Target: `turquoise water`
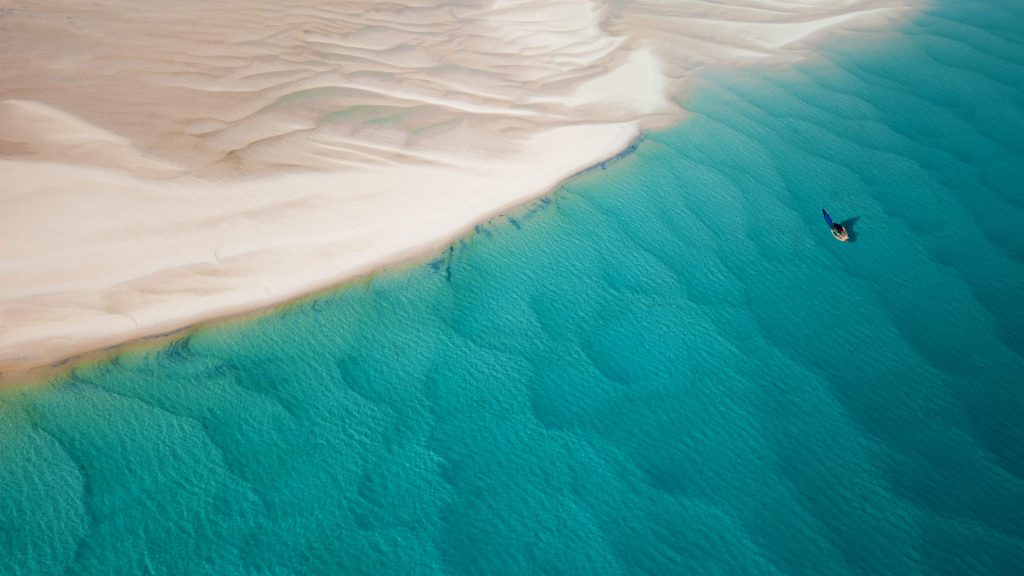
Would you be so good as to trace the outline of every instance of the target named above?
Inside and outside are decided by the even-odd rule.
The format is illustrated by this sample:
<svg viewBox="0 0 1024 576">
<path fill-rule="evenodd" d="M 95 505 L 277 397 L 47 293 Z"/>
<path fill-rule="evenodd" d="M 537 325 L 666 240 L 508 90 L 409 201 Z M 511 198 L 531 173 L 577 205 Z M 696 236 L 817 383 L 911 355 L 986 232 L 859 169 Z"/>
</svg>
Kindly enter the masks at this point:
<svg viewBox="0 0 1024 576">
<path fill-rule="evenodd" d="M 941 2 L 900 30 L 831 40 L 810 60 L 788 69 L 720 71 L 703 77 L 688 103 L 693 117 L 674 129 L 647 136 L 632 153 L 573 179 L 551 198 L 486 226 L 429 264 L 382 275 L 253 321 L 208 327 L 158 351 L 126 353 L 112 361 L 75 370 L 49 387 L 0 393 L 0 570 L 1 574 L 668 574 L 1022 574 L 1024 563 L 1024 123 L 1024 9 L 1017 1 Z M 834 242 L 821 219 L 821 206 L 849 225 L 855 242 Z"/>
</svg>

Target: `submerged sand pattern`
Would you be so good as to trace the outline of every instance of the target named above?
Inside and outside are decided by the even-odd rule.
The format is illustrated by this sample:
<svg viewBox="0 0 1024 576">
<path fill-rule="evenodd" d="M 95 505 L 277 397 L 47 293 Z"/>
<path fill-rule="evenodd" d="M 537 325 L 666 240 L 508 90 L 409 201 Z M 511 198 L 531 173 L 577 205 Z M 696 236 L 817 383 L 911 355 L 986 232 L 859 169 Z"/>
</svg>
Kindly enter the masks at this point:
<svg viewBox="0 0 1024 576">
<path fill-rule="evenodd" d="M 393 2 L 242 1 L 0 2 L 0 372 L 49 364 L 82 352 L 273 304 L 439 248 L 483 219 L 542 194 L 564 178 L 623 149 L 643 129 L 667 124 L 683 114 L 672 98 L 683 93 L 694 72 L 705 66 L 800 58 L 808 39 L 824 31 L 884 25 L 904 16 L 911 0 L 746 1 L 729 3 L 636 1 L 616 4 L 582 0 L 463 3 L 432 0 Z"/>
</svg>

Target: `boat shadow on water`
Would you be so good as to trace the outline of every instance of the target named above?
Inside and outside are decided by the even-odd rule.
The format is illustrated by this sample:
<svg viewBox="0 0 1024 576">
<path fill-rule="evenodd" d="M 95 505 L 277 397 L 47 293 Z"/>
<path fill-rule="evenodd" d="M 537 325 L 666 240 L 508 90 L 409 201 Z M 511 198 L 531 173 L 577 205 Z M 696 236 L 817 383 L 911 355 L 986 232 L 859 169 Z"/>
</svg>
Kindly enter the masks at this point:
<svg viewBox="0 0 1024 576">
<path fill-rule="evenodd" d="M 860 216 L 855 216 L 845 220 L 839 223 L 846 229 L 848 236 L 848 242 L 851 243 L 856 242 L 857 238 L 857 233 L 854 227 L 855 223 L 860 219 Z"/>
</svg>

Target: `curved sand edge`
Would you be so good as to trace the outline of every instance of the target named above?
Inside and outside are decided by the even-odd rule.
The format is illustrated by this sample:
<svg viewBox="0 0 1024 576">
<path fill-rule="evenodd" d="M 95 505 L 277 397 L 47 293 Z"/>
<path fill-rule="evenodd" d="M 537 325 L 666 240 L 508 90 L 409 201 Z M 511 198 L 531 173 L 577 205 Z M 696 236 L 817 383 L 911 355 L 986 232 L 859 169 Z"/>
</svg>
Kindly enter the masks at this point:
<svg viewBox="0 0 1024 576">
<path fill-rule="evenodd" d="M 25 357 L 5 357 L 1 372 L 18 372 L 52 364 L 82 354 L 279 304 L 396 265 L 407 263 L 440 251 L 479 223 L 542 196 L 570 176 L 627 147 L 639 135 L 634 122 L 611 126 L 583 126 L 557 130 L 538 139 L 545 145 L 532 148 L 540 155 L 542 151 L 573 149 L 557 166 L 547 167 L 539 157 L 533 166 L 548 169 L 542 172 L 524 170 L 518 162 L 495 164 L 491 176 L 465 174 L 428 169 L 383 173 L 349 173 L 351 180 L 367 180 L 396 193 L 385 223 L 373 217 L 376 201 L 362 205 L 355 199 L 345 203 L 348 209 L 342 216 L 332 210 L 330 189 L 337 185 L 332 176 L 295 174 L 249 185 L 245 193 L 257 196 L 264 191 L 275 200 L 227 219 L 232 224 L 176 230 L 172 238 L 141 238 L 118 251 L 118 261 L 106 260 L 103 264 L 118 268 L 139 267 L 139 276 L 118 283 L 102 284 L 87 276 L 99 256 L 90 245 L 82 250 L 91 255 L 66 262 L 65 289 L 57 294 L 18 294 L 19 309 L 5 312 L 5 320 L 19 314 L 17 331 L 4 331 L 0 343 L 15 335 L 31 353 Z M 267 245 L 253 249 L 254 241 L 232 244 L 237 233 L 260 236 L 271 219 L 279 234 L 261 239 Z M 314 236 L 302 226 L 315 218 L 337 219 L 339 229 Z M 154 262 L 149 254 L 164 242 L 182 244 L 173 265 L 169 255 Z M 410 181 L 431 192 L 413 202 L 400 196 Z M 45 166 L 34 166 L 35 174 L 23 174 L 41 182 L 49 172 Z M 446 190 L 478 192 L 487 188 L 491 194 L 475 194 L 471 201 Z M 205 250 L 223 236 L 212 258 Z M 281 189 L 294 192 L 294 198 L 278 198 Z M 77 264 L 85 281 L 72 276 Z M 66 198 L 61 205 L 74 204 L 74 198 Z M 74 337 L 85 330 L 87 338 Z"/>
</svg>

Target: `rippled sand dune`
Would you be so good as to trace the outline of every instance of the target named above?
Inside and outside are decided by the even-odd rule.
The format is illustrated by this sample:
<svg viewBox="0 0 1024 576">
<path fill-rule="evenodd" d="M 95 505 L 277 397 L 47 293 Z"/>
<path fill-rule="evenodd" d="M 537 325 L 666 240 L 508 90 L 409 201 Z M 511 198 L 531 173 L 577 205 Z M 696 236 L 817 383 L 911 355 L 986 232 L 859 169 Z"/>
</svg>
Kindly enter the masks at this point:
<svg viewBox="0 0 1024 576">
<path fill-rule="evenodd" d="M 402 3 L 233 0 L 166 2 L 84 2 L 0 1 L 0 370 L 21 370 L 216 317 L 259 308 L 435 250 L 483 219 L 544 193 L 572 173 L 617 153 L 644 129 L 670 124 L 684 113 L 674 102 L 693 73 L 703 67 L 799 59 L 809 38 L 831 30 L 890 25 L 918 3 L 913 0 L 828 0 L 813 4 L 791 1 L 599 3 L 581 0 L 468 3 L 406 0 Z"/>
</svg>

